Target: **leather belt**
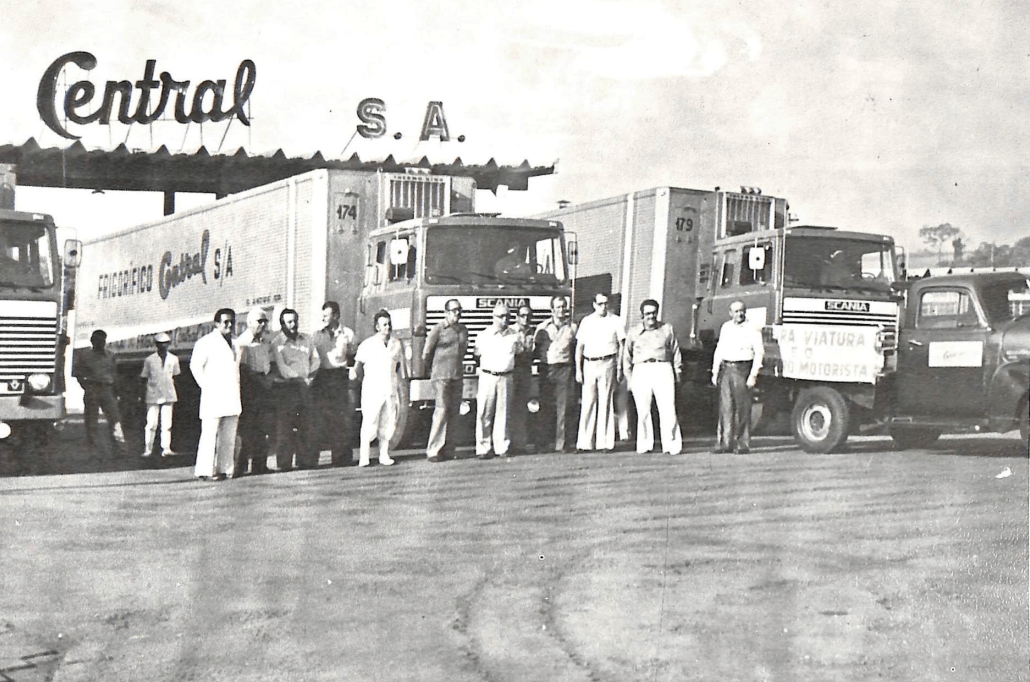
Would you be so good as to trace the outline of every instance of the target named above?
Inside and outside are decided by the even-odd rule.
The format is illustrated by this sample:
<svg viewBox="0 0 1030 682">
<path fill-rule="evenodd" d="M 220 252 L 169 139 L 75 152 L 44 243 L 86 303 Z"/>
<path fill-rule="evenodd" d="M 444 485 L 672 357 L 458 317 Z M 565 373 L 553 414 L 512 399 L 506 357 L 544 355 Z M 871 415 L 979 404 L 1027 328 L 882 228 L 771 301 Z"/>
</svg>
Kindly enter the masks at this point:
<svg viewBox="0 0 1030 682">
<path fill-rule="evenodd" d="M 640 363 L 666 363 L 670 362 L 668 360 L 658 359 L 645 359 L 647 360 L 637 361 Z"/>
<path fill-rule="evenodd" d="M 611 354 L 599 357 L 588 357 L 584 356 L 584 360 L 591 361 L 603 361 L 611 359 L 616 357 L 616 352 Z"/>
<path fill-rule="evenodd" d="M 512 374 L 512 370 L 501 372 L 497 372 L 483 368 L 480 368 L 481 372 L 494 376 L 504 376 Z"/>
<path fill-rule="evenodd" d="M 727 361 L 723 360 L 721 364 L 731 365 L 735 365 L 752 364 L 753 362 L 753 358 L 752 360 L 732 361 Z"/>
</svg>

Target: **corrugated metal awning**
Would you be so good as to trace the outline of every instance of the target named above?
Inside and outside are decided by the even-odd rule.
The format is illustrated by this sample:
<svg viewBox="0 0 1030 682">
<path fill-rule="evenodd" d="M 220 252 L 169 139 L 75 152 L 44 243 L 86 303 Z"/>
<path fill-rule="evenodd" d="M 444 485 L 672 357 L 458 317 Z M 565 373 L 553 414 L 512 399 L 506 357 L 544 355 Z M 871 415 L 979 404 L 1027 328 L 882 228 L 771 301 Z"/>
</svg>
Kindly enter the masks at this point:
<svg viewBox="0 0 1030 682">
<path fill-rule="evenodd" d="M 281 149 L 270 155 L 251 155 L 241 148 L 234 154 L 210 154 L 204 146 L 192 153 L 172 153 L 164 146 L 153 152 L 130 151 L 123 143 L 113 150 L 88 150 L 79 141 L 66 148 L 41 148 L 33 137 L 19 145 L 0 145 L 0 163 L 17 165 L 17 184 L 26 186 L 137 191 L 212 193 L 221 196 L 238 192 L 316 169 L 336 169 L 399 172 L 412 168 L 424 169 L 433 174 L 474 178 L 480 189 L 496 190 L 502 184 L 510 190 L 527 190 L 529 178 L 555 173 L 555 166 L 531 166 L 527 160 L 517 166 L 499 165 L 492 159 L 482 165 L 466 165 L 459 157 L 449 164 L 431 163 L 426 157 L 414 162 L 396 161 L 392 155 L 381 161 L 361 160 L 356 153 L 346 160 L 326 160 L 319 151 L 309 158 L 287 157 Z"/>
</svg>

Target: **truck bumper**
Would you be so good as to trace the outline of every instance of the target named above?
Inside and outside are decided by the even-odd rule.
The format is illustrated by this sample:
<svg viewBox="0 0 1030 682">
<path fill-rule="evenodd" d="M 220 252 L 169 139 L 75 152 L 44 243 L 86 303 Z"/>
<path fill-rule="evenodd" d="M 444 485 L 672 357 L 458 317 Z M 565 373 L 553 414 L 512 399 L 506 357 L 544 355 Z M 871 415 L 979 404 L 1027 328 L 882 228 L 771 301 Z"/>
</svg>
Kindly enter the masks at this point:
<svg viewBox="0 0 1030 682">
<path fill-rule="evenodd" d="M 64 395 L 31 395 L 24 397 L 20 395 L 0 397 L 0 421 L 11 421 L 58 420 L 66 417 Z"/>
</svg>

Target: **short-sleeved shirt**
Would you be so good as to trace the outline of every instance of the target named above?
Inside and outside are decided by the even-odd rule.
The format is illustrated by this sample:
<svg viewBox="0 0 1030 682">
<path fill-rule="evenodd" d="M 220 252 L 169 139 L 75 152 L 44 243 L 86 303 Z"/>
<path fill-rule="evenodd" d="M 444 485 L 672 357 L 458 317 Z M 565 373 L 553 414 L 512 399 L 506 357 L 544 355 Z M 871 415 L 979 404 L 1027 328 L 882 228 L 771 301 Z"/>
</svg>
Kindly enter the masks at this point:
<svg viewBox="0 0 1030 682">
<path fill-rule="evenodd" d="M 610 314 L 603 316 L 593 312 L 581 321 L 576 337 L 583 348 L 583 353 L 586 358 L 600 358 L 619 353 L 621 342 L 626 339 L 624 324 L 621 318 L 616 315 Z"/>
<path fill-rule="evenodd" d="M 398 368 L 404 361 L 404 352 L 403 345 L 397 338 L 391 337 L 385 345 L 377 333 L 363 342 L 358 347 L 355 358 L 355 364 L 360 363 L 363 367 L 362 394 L 364 401 L 366 394 L 388 395 L 398 390 L 401 377 L 401 373 Z"/>
<path fill-rule="evenodd" d="M 177 402 L 177 395 L 173 377 L 180 375 L 180 364 L 177 356 L 168 352 L 163 361 L 156 351 L 145 359 L 140 377 L 147 379 L 145 400 L 148 405 L 154 405 L 169 404 Z"/>
<path fill-rule="evenodd" d="M 480 360 L 480 367 L 488 372 L 501 373 L 511 372 L 514 368 L 516 355 L 524 348 L 523 336 L 514 329 L 510 327 L 500 330 L 491 325 L 485 329 L 477 336 L 475 344 Z"/>
<path fill-rule="evenodd" d="M 574 322 L 568 321 L 559 327 L 552 318 L 537 326 L 535 339 L 536 355 L 546 364 L 551 365 L 570 364 L 574 361 L 576 337 L 578 327 Z"/>
<path fill-rule="evenodd" d="M 631 329 L 627 335 L 626 350 L 627 361 L 630 366 L 651 362 L 666 362 L 671 363 L 676 374 L 680 374 L 682 369 L 681 355 L 679 346 L 672 326 L 666 323 L 662 323 L 652 330 L 646 330 L 642 324 Z"/>
<path fill-rule="evenodd" d="M 423 353 L 423 361 L 431 366 L 430 379 L 462 379 L 464 375 L 463 360 L 468 344 L 468 332 L 466 327 L 459 322 L 450 325 L 440 322 L 430 332 Z"/>
<path fill-rule="evenodd" d="M 325 327 L 315 332 L 312 339 L 320 359 L 320 369 L 342 368 L 347 366 L 350 355 L 354 352 L 355 344 L 355 333 L 349 328 L 339 323 L 333 331 Z"/>
</svg>

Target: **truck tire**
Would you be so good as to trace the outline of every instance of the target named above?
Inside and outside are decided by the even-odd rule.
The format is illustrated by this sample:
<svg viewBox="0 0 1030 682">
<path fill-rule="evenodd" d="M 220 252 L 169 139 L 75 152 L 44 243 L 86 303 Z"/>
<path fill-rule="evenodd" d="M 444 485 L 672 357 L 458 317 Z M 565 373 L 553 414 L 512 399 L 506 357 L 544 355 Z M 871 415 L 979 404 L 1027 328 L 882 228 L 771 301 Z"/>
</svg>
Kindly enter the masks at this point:
<svg viewBox="0 0 1030 682">
<path fill-rule="evenodd" d="M 850 424 L 850 409 L 848 403 L 839 392 L 832 388 L 823 385 L 802 390 L 798 396 L 791 415 L 791 424 L 793 436 L 801 449 L 809 453 L 824 454 L 836 451 L 847 440 Z"/>
<path fill-rule="evenodd" d="M 941 434 L 941 430 L 925 427 L 892 426 L 889 431 L 891 437 L 894 441 L 898 449 L 915 449 L 928 447 L 938 440 Z"/>
</svg>

